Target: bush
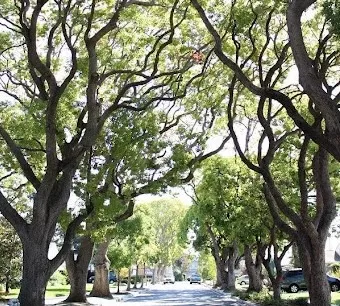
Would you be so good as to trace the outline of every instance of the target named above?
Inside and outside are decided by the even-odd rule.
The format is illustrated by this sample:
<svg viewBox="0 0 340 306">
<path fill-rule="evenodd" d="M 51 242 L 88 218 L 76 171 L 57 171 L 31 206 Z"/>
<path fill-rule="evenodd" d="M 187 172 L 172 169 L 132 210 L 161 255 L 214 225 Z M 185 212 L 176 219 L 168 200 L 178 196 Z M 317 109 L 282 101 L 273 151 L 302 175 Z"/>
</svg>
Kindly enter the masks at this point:
<svg viewBox="0 0 340 306">
<path fill-rule="evenodd" d="M 309 304 L 306 298 L 301 297 L 294 300 L 274 300 L 272 296 L 269 293 L 269 289 L 265 288 L 260 292 L 259 293 L 255 292 L 235 291 L 234 295 L 238 296 L 240 299 L 244 300 L 248 300 L 257 303 L 258 305 L 265 306 L 308 306 Z"/>
<path fill-rule="evenodd" d="M 51 277 L 48 283 L 49 286 L 54 286 L 67 285 L 68 283 L 68 278 L 65 274 L 60 271 L 56 271 Z"/>
<path fill-rule="evenodd" d="M 330 270 L 330 274 L 334 276 L 339 278 L 340 276 L 340 263 L 333 263 L 329 266 Z"/>
</svg>

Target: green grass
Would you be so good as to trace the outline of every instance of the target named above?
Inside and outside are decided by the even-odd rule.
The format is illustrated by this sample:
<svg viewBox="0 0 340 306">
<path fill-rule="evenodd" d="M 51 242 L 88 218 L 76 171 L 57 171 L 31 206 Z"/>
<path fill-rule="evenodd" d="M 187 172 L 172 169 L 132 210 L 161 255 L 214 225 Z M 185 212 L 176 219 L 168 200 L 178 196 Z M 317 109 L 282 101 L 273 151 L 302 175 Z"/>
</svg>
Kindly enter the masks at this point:
<svg viewBox="0 0 340 306">
<path fill-rule="evenodd" d="M 67 296 L 69 292 L 70 288 L 70 285 L 61 285 L 57 286 L 51 286 L 47 287 L 46 293 L 45 297 L 50 298 Z M 2 299 L 2 301 L 11 299 L 16 298 L 18 297 L 19 291 L 21 289 L 11 289 L 10 294 L 6 295 L 6 294 L 0 292 L 0 302 Z M 89 293 L 90 292 L 93 286 L 93 284 L 87 284 L 86 289 Z M 111 284 L 110 287 L 112 286 Z"/>
</svg>

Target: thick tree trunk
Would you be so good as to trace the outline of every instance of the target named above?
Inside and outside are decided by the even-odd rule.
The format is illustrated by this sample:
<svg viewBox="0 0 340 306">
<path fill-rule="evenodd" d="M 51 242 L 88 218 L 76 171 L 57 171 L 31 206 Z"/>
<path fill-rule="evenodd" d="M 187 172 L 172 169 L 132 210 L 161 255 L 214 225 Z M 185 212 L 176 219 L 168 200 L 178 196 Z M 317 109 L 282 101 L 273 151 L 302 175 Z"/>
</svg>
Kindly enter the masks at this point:
<svg viewBox="0 0 340 306">
<path fill-rule="evenodd" d="M 251 251 L 251 247 L 249 245 L 245 245 L 245 262 L 247 271 L 249 278 L 249 284 L 248 291 L 254 291 L 259 292 L 262 290 L 263 286 L 261 274 L 262 270 L 262 261 L 259 255 L 257 253 L 255 261 L 255 263 L 252 257 Z"/>
<path fill-rule="evenodd" d="M 303 238 L 304 244 L 301 240 L 299 243 L 299 251 L 303 267 L 304 274 L 308 289 L 309 293 L 310 301 L 310 306 L 329 306 L 331 303 L 330 287 L 326 277 L 325 256 L 324 247 L 324 242 L 314 241 L 309 240 L 309 243 Z"/>
<path fill-rule="evenodd" d="M 66 267 L 68 274 L 70 282 L 70 292 L 68 298 L 65 300 L 68 302 L 87 302 L 86 293 L 86 288 L 88 267 L 92 257 L 93 250 L 94 244 L 89 236 L 84 236 L 81 238 L 79 250 L 74 251 L 70 251 L 66 259 Z"/>
<path fill-rule="evenodd" d="M 47 255 L 47 249 L 44 250 L 42 246 L 38 245 L 33 245 L 29 246 L 24 244 L 23 247 L 23 276 L 19 296 L 20 306 L 45 306 L 45 292 L 48 280 L 52 274 L 49 268 L 49 261 Z"/>
<path fill-rule="evenodd" d="M 91 296 L 100 297 L 107 297 L 112 298 L 112 294 L 110 293 L 108 276 L 110 264 L 110 262 L 107 256 L 107 252 L 110 242 L 109 240 L 99 244 L 96 251 L 93 262 L 95 266 L 95 281 L 92 290 L 90 294 Z"/>
<path fill-rule="evenodd" d="M 235 290 L 235 266 L 237 258 L 238 252 L 237 245 L 236 241 L 234 241 L 232 246 L 230 248 L 229 246 L 229 251 L 227 263 L 228 271 L 228 279 L 227 281 L 229 290 Z"/>
<path fill-rule="evenodd" d="M 220 260 L 217 264 L 218 273 L 220 278 L 220 282 L 219 286 L 222 290 L 226 290 L 228 287 L 228 272 L 226 270 L 226 263 L 224 261 Z"/>
<path fill-rule="evenodd" d="M 211 239 L 211 248 L 212 254 L 214 258 L 217 270 L 217 280 L 216 287 L 219 287 L 224 290 L 228 288 L 228 274 L 226 271 L 227 265 L 226 261 L 228 257 L 228 249 L 225 247 L 221 249 L 214 234 L 209 225 L 207 225 L 207 230 L 209 235 Z"/>
<path fill-rule="evenodd" d="M 274 301 L 275 300 L 280 300 L 281 298 L 281 281 L 278 281 L 276 280 L 272 282 L 273 294 Z"/>
<path fill-rule="evenodd" d="M 153 286 L 156 282 L 156 279 L 158 270 L 158 266 L 155 264 L 153 268 L 152 281 Z"/>
</svg>

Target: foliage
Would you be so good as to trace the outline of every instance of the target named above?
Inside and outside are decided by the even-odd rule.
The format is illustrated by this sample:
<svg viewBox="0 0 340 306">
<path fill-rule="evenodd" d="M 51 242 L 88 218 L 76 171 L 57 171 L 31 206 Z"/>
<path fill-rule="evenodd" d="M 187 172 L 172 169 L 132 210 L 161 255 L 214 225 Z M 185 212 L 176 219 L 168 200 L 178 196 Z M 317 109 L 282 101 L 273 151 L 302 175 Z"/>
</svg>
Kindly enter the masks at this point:
<svg viewBox="0 0 340 306">
<path fill-rule="evenodd" d="M 58 269 L 51 277 L 49 280 L 48 285 L 50 286 L 54 286 L 67 285 L 69 283 L 67 275 L 64 275 L 66 274 L 60 271 Z"/>
<path fill-rule="evenodd" d="M 175 264 L 173 263 L 183 255 L 183 248 L 178 241 L 179 225 L 187 209 L 180 201 L 172 199 L 161 199 L 143 203 L 138 205 L 136 215 L 141 215 L 147 225 L 147 229 L 149 236 L 149 244 L 147 248 L 150 263 L 161 263 L 166 266 Z"/>
<path fill-rule="evenodd" d="M 1 240 L 0 249 L 0 269 L 1 273 L 0 278 L 0 282 L 3 283 L 8 282 L 9 287 L 15 288 L 18 287 L 21 276 L 22 270 L 22 249 L 20 240 L 18 236 L 13 228 L 6 219 L 0 216 L 0 242 Z"/>
<path fill-rule="evenodd" d="M 294 299 L 287 299 L 273 300 L 273 298 L 270 294 L 267 288 L 266 288 L 259 292 L 260 293 L 254 292 L 247 292 L 238 290 L 233 293 L 235 295 L 244 300 L 255 302 L 257 305 L 266 306 L 305 306 L 309 305 L 308 300 L 309 299 L 305 297 L 301 297 Z"/>
<path fill-rule="evenodd" d="M 330 22 L 332 26 L 332 31 L 334 31 L 338 37 L 340 34 L 340 16 L 339 18 L 340 12 L 340 4 L 339 0 L 327 0 L 323 2 L 323 10 L 326 17 Z"/>
<path fill-rule="evenodd" d="M 216 279 L 216 264 L 212 255 L 208 252 L 201 251 L 199 255 L 198 264 L 198 269 L 199 273 L 204 280 L 209 280 Z"/>
</svg>

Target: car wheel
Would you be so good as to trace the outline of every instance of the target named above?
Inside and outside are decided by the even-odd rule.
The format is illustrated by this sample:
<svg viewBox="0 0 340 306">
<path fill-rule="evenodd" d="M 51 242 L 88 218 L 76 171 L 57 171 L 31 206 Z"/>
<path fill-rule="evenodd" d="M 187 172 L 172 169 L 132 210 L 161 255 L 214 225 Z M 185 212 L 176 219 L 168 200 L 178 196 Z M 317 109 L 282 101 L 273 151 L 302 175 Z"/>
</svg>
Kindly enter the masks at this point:
<svg viewBox="0 0 340 306">
<path fill-rule="evenodd" d="M 189 283 L 192 284 L 192 282 Z"/>
<path fill-rule="evenodd" d="M 340 291 L 338 290 L 340 289 L 338 284 L 334 283 L 333 282 L 330 286 L 332 292 Z"/>
<path fill-rule="evenodd" d="M 111 280 L 110 279 L 109 284 L 113 284 L 114 282 L 115 281 Z"/>
<path fill-rule="evenodd" d="M 297 293 L 299 290 L 299 289 L 298 285 L 294 284 L 291 284 L 289 287 L 289 292 L 293 293 Z"/>
<path fill-rule="evenodd" d="M 241 280 L 240 285 L 246 285 L 246 284 L 243 280 L 242 282 Z"/>
</svg>

